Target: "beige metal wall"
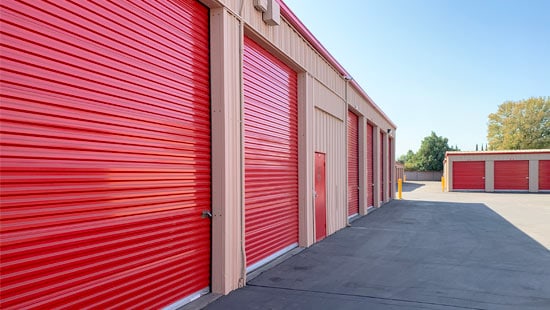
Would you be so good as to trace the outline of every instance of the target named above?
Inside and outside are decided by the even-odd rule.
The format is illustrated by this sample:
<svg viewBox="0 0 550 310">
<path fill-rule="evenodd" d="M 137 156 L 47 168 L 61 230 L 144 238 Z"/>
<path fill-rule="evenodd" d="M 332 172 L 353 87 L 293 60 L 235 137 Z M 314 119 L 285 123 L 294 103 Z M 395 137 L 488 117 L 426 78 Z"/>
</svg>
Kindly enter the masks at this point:
<svg viewBox="0 0 550 310">
<path fill-rule="evenodd" d="M 244 210 L 242 206 L 243 178 L 241 111 L 241 56 L 242 34 L 241 24 L 238 19 L 224 8 L 219 7 L 210 9 L 211 29 L 211 66 L 212 160 L 212 292 L 225 294 L 245 284 L 244 231 Z"/>
<path fill-rule="evenodd" d="M 315 112 L 315 152 L 326 153 L 326 162 L 327 224 L 327 234 L 331 234 L 347 225 L 347 199 L 346 195 L 347 191 L 347 171 L 345 165 L 347 158 L 346 152 L 341 151 L 345 149 L 346 139 L 346 133 L 343 120 L 336 117 L 316 107 Z"/>
</svg>

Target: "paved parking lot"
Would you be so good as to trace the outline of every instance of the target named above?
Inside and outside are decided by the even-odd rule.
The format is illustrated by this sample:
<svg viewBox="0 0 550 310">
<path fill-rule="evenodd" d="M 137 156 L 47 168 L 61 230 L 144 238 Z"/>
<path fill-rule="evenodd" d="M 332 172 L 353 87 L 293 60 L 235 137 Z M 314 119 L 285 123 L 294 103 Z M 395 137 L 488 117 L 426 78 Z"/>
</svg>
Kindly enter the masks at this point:
<svg viewBox="0 0 550 310">
<path fill-rule="evenodd" d="M 273 267 L 249 282 L 247 286 L 218 299 L 205 309 L 543 309 L 550 310 L 550 226 L 550 195 L 528 194 L 442 193 L 439 182 L 427 183 L 406 183 L 403 200 L 391 202 L 375 212 L 353 222 L 351 227 L 344 229 Z"/>
<path fill-rule="evenodd" d="M 550 193 L 493 193 L 471 192 L 441 192 L 441 182 L 409 182 L 405 183 L 404 190 L 410 190 L 403 193 L 403 198 L 407 200 L 425 200 L 430 201 L 455 202 L 482 203 L 508 221 L 513 225 L 550 250 Z"/>
</svg>

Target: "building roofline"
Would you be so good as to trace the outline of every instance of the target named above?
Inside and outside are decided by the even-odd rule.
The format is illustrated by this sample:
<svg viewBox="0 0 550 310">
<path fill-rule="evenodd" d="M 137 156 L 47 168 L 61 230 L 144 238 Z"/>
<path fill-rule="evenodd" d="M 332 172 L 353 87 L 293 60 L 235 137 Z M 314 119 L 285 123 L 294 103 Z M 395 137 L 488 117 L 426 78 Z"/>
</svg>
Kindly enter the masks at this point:
<svg viewBox="0 0 550 310">
<path fill-rule="evenodd" d="M 332 66 L 336 68 L 341 76 L 350 76 L 346 69 L 341 65 L 308 29 L 298 18 L 282 0 L 275 0 L 280 4 L 281 10 L 281 14 L 304 38 L 328 61 Z M 367 100 L 375 109 L 379 113 L 395 128 L 398 128 L 393 122 L 372 99 L 355 80 L 351 80 L 350 83 L 360 94 L 363 98 Z"/>
<path fill-rule="evenodd" d="M 518 154 L 550 154 L 550 149 L 540 149 L 536 150 L 530 149 L 532 150 L 509 150 L 487 151 L 448 151 L 446 152 L 446 156 L 450 156 L 471 155 L 481 156 L 488 155 L 502 155 L 511 154 L 509 155 Z"/>
</svg>

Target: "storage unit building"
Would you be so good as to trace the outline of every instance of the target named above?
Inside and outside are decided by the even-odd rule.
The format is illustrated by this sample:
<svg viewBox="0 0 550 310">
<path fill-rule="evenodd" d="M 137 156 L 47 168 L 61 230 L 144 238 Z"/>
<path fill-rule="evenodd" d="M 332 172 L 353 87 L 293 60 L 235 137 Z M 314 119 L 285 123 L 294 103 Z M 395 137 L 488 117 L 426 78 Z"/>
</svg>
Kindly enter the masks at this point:
<svg viewBox="0 0 550 310">
<path fill-rule="evenodd" d="M 396 126 L 337 61 L 323 47 L 282 1 L 269 0 L 264 12 L 250 0 L 192 0 L 149 2 L 43 2 L 6 0 L 2 3 L 1 94 L 0 120 L 2 237 L 0 253 L 2 309 L 93 308 L 176 308 L 209 292 L 225 294 L 245 284 L 248 273 L 296 247 L 307 247 L 348 225 L 350 215 L 362 215 L 392 199 L 394 187 L 393 173 Z"/>
<path fill-rule="evenodd" d="M 485 191 L 489 192 L 498 191 L 513 191 L 536 192 L 548 190 L 548 185 L 547 181 L 550 174 L 547 167 L 547 163 L 550 159 L 550 150 L 523 150 L 519 151 L 495 151 L 473 152 L 447 152 L 444 167 L 444 175 L 447 181 L 446 184 L 447 191 Z"/>
</svg>

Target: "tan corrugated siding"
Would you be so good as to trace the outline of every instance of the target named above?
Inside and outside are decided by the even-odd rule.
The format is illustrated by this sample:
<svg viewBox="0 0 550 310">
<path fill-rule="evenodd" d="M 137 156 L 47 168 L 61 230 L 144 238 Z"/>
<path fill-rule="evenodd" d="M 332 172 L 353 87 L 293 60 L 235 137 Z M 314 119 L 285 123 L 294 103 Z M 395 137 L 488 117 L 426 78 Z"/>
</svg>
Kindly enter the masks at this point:
<svg viewBox="0 0 550 310">
<path fill-rule="evenodd" d="M 346 223 L 346 199 L 345 195 L 346 191 L 346 153 L 341 151 L 345 149 L 346 136 L 345 122 L 317 108 L 315 110 L 315 151 L 325 153 L 326 155 L 326 163 L 327 223 L 327 234 L 329 235 L 344 227 Z"/>
<path fill-rule="evenodd" d="M 369 122 L 378 126 L 382 129 L 386 130 L 390 128 L 394 130 L 396 129 L 392 124 L 387 121 L 383 115 L 379 113 L 375 107 L 364 98 L 355 88 L 350 85 L 348 88 L 348 101 L 349 105 L 359 112 L 360 115 L 366 115 Z"/>
<path fill-rule="evenodd" d="M 267 42 L 276 49 L 277 52 L 283 54 L 314 77 L 333 90 L 340 96 L 344 97 L 345 85 L 339 73 L 285 20 L 282 16 L 280 26 L 270 26 L 265 23 L 262 18 L 262 14 L 254 9 L 252 0 L 244 0 L 242 15 L 247 27 L 263 38 Z M 230 9 L 237 13 L 240 11 L 240 0 L 229 0 L 227 1 L 221 1 Z"/>
<path fill-rule="evenodd" d="M 240 74 L 240 27 L 238 19 L 223 8 L 210 10 L 211 49 L 213 54 L 222 55 L 218 57 L 212 57 L 211 81 L 212 107 L 212 191 L 213 195 L 212 206 L 213 217 L 212 222 L 212 292 L 226 294 L 238 287 L 238 282 L 241 275 L 242 259 L 241 246 L 242 212 L 239 207 L 241 203 L 241 129 L 239 121 L 241 113 Z"/>
</svg>

